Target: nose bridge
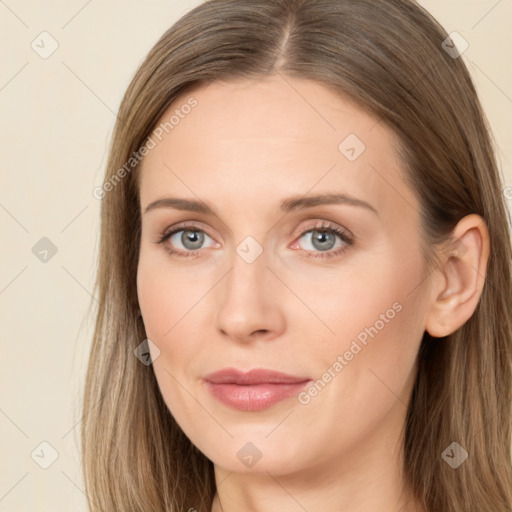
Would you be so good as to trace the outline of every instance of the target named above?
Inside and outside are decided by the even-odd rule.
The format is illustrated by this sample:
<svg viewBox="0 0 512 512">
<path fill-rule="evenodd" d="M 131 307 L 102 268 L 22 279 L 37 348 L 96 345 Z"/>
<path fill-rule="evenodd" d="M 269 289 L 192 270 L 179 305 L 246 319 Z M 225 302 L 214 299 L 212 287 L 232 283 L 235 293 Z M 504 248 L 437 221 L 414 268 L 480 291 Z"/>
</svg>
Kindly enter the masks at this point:
<svg viewBox="0 0 512 512">
<path fill-rule="evenodd" d="M 271 292 L 271 284 L 272 274 L 267 267 L 268 260 L 262 246 L 252 237 L 247 237 L 236 247 L 231 260 L 231 269 L 227 275 L 222 290 L 221 295 L 218 299 L 216 317 L 217 327 L 229 336 L 240 340 L 247 339 L 254 331 L 272 331 L 279 330 L 282 320 L 275 294 Z"/>
<path fill-rule="evenodd" d="M 232 294 L 234 300 L 243 301 L 250 299 L 260 302 L 263 289 L 263 285 L 267 280 L 267 256 L 262 247 L 253 237 L 246 237 L 235 249 L 231 263 L 231 270 L 227 277 L 228 285 L 228 293 Z M 230 296 L 225 298 L 229 300 Z"/>
</svg>

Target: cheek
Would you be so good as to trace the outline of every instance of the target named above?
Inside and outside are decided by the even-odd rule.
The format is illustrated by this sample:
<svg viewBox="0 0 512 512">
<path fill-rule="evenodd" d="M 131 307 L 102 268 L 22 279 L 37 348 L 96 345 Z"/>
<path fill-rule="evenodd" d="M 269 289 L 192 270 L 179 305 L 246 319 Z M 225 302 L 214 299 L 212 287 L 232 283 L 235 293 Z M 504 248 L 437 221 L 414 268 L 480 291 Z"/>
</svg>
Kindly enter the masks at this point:
<svg viewBox="0 0 512 512">
<path fill-rule="evenodd" d="M 141 251 L 137 276 L 138 298 L 147 337 L 158 347 L 159 354 L 153 362 L 152 366 L 162 397 L 168 408 L 183 429 L 187 425 L 181 425 L 180 420 L 197 414 L 193 407 L 193 402 L 187 401 L 182 386 L 187 384 L 187 371 L 197 349 L 193 328 L 187 314 L 197 301 L 197 287 L 182 285 L 180 275 L 175 272 L 170 276 L 166 266 L 148 257 Z"/>
<path fill-rule="evenodd" d="M 165 260 L 165 256 L 158 251 L 151 253 L 142 248 L 137 273 L 137 291 L 139 303 L 148 337 L 163 340 L 170 339 L 176 329 L 186 327 L 187 323 L 187 315 L 204 293 L 189 271 L 183 271 L 168 264 Z"/>
<path fill-rule="evenodd" d="M 357 305 L 346 303 L 336 325 L 337 336 L 310 352 L 315 381 L 300 398 L 304 408 L 304 422 L 314 418 L 314 429 L 319 433 L 311 443 L 319 442 L 316 451 L 321 452 L 322 439 L 329 439 L 332 446 L 346 447 L 363 445 L 378 431 L 389 436 L 390 431 L 401 428 L 402 415 L 406 409 L 415 375 L 415 361 L 423 330 L 417 319 L 418 305 L 414 299 L 405 295 L 409 292 L 394 288 L 391 292 L 384 287 L 376 291 L 371 309 L 357 312 Z M 337 425 L 335 433 L 332 425 Z"/>
<path fill-rule="evenodd" d="M 190 378 L 189 372 L 195 371 L 193 366 L 196 357 L 204 348 L 204 340 L 207 335 L 206 324 L 208 284 L 202 279 L 197 279 L 196 275 L 189 269 L 172 266 L 165 262 L 160 254 L 141 251 L 137 275 L 137 294 L 147 337 L 156 344 L 161 353 L 153 364 L 154 370 L 165 397 L 170 393 L 175 394 L 174 388 L 179 387 L 172 375 L 180 382 Z"/>
<path fill-rule="evenodd" d="M 307 272 L 302 269 L 292 269 L 287 279 L 294 284 L 294 291 L 309 307 L 314 314 L 298 316 L 292 321 L 311 330 L 315 324 L 326 342 L 320 346 L 330 355 L 348 350 L 353 339 L 358 337 L 361 341 L 384 338 L 389 338 L 387 345 L 388 350 L 408 341 L 408 336 L 423 332 L 416 327 L 421 324 L 424 311 L 425 284 L 422 258 L 419 252 L 413 251 L 405 252 L 407 248 L 398 246 L 384 248 L 346 262 L 335 272 L 326 273 L 323 269 Z"/>
<path fill-rule="evenodd" d="M 338 282 L 338 292 L 331 295 L 331 301 L 336 303 L 336 310 L 331 306 L 326 321 L 336 333 L 330 342 L 318 347 L 317 358 L 317 376 L 322 382 L 330 380 L 321 393 L 326 401 L 342 404 L 345 412 L 355 411 L 363 417 L 382 414 L 395 403 L 399 395 L 405 403 L 415 366 L 415 361 L 424 330 L 425 300 L 425 287 L 420 285 L 423 281 L 423 264 L 419 254 L 403 253 L 401 258 L 390 255 L 375 262 L 364 274 L 358 273 L 354 280 L 347 278 L 344 283 Z"/>
</svg>

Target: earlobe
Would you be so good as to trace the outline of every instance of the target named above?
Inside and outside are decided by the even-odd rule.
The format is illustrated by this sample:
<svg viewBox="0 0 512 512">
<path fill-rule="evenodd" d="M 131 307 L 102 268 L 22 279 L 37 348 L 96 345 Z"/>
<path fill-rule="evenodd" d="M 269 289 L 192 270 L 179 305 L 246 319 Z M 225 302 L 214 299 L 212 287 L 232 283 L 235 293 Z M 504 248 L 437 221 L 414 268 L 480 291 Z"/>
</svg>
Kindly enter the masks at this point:
<svg viewBox="0 0 512 512">
<path fill-rule="evenodd" d="M 434 272 L 436 278 L 432 287 L 432 298 L 426 321 L 425 329 L 432 337 L 443 337 L 452 333 L 462 326 L 473 314 L 478 304 L 485 281 L 485 277 L 490 250 L 490 245 L 488 229 L 483 218 L 475 214 L 471 214 L 460 220 L 452 233 L 452 241 L 449 246 L 449 250 L 440 251 L 439 258 L 441 262 Z"/>
</svg>

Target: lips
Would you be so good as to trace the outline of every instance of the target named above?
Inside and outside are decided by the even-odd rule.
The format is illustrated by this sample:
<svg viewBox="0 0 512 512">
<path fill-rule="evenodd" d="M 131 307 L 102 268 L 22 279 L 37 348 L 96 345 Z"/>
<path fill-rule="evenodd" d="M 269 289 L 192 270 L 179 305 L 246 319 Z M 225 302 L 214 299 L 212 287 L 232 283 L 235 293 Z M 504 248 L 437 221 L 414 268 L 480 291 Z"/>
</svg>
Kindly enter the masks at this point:
<svg viewBox="0 0 512 512">
<path fill-rule="evenodd" d="M 254 369 L 245 373 L 233 368 L 228 368 L 210 374 L 204 378 L 211 394 L 224 404 L 236 409 L 247 411 L 257 411 L 265 409 L 279 402 L 296 395 L 311 381 L 311 377 L 295 376 L 266 369 Z"/>
</svg>

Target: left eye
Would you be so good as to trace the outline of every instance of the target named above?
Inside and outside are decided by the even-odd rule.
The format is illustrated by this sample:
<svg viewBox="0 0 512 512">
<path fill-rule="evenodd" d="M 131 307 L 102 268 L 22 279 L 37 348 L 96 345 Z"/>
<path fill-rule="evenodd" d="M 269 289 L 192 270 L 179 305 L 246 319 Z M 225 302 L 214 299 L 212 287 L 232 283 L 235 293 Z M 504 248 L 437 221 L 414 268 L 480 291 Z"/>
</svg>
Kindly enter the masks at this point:
<svg viewBox="0 0 512 512">
<path fill-rule="evenodd" d="M 353 237 L 349 232 L 329 224 L 323 224 L 304 229 L 300 235 L 299 240 L 305 237 L 313 248 L 313 250 L 305 249 L 312 258 L 326 258 L 339 256 L 353 244 Z M 291 247 L 294 249 L 299 248 L 297 241 Z M 341 242 L 335 247 L 337 237 Z"/>
<path fill-rule="evenodd" d="M 336 238 L 340 239 L 340 235 L 332 230 L 322 230 L 317 229 L 313 230 L 309 230 L 302 234 L 300 238 L 305 238 L 308 242 L 314 248 L 310 249 L 306 248 L 305 250 L 316 250 L 324 252 L 335 248 Z M 340 242 L 336 248 L 342 245 Z"/>
</svg>

